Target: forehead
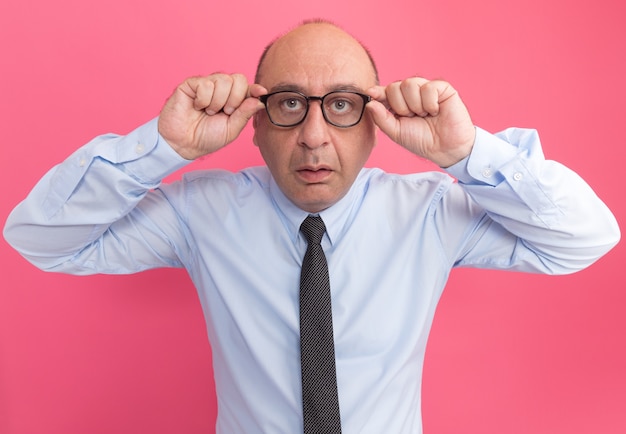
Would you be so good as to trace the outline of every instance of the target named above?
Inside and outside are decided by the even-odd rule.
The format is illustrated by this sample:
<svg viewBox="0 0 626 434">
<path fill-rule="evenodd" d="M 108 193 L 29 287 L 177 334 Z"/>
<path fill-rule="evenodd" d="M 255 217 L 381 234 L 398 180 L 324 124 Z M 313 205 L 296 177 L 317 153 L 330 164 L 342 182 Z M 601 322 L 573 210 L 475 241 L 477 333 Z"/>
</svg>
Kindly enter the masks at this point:
<svg viewBox="0 0 626 434">
<path fill-rule="evenodd" d="M 259 69 L 259 83 L 272 91 L 276 88 L 292 87 L 308 92 L 324 92 L 347 86 L 364 90 L 376 84 L 375 71 L 367 52 L 360 43 L 342 30 L 330 24 L 309 24 L 300 27 L 280 38 L 270 47 Z"/>
</svg>

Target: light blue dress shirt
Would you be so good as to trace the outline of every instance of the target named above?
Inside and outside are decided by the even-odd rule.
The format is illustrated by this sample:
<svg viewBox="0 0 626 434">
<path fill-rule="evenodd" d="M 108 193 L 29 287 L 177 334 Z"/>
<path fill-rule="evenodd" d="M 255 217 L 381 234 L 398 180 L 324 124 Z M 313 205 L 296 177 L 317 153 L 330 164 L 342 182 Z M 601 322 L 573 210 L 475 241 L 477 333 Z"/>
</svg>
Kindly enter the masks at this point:
<svg viewBox="0 0 626 434">
<path fill-rule="evenodd" d="M 126 136 L 102 136 L 90 142 L 48 173 L 8 218 L 4 237 L 29 260 L 42 269 L 76 274 L 136 272 L 157 267 L 186 267 L 197 288 L 211 341 L 218 402 L 217 433 L 302 433 L 298 301 L 299 273 L 307 243 L 297 231 L 307 213 L 297 208 L 281 192 L 265 167 L 255 167 L 236 173 L 215 170 L 190 172 L 179 182 L 160 186 L 160 180 L 187 164 L 158 135 L 155 119 Z M 458 181 L 441 172 L 398 176 L 375 169 L 363 169 L 349 193 L 332 207 L 320 213 L 328 230 L 323 242 L 330 272 L 340 408 L 344 433 L 421 433 L 421 375 L 427 340 L 435 310 L 451 269 L 456 265 L 546 273 L 571 273 L 591 264 L 617 243 L 620 234 L 614 217 L 583 180 L 564 166 L 544 159 L 536 132 L 512 128 L 495 136 L 478 129 L 473 154 L 448 170 Z"/>
</svg>

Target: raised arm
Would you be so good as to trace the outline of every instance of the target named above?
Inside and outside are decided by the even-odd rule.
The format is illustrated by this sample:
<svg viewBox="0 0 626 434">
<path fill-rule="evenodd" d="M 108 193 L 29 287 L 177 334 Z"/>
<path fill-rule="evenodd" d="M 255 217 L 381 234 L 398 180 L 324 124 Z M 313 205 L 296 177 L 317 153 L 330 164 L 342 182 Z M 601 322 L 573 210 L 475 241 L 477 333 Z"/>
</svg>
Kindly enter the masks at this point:
<svg viewBox="0 0 626 434">
<path fill-rule="evenodd" d="M 461 187 L 486 213 L 490 222 L 483 222 L 472 238 L 473 244 L 456 259 L 456 265 L 511 269 L 558 274 L 574 272 L 591 264 L 611 249 L 619 241 L 620 233 L 615 217 L 584 180 L 574 172 L 561 164 L 545 159 L 537 133 L 532 130 L 513 129 L 494 135 L 473 126 L 469 113 L 455 89 L 449 83 L 414 77 L 385 87 L 378 86 L 368 91 L 375 100 L 368 107 L 377 125 L 393 140 L 418 156 L 431 160 L 457 178 Z"/>
<path fill-rule="evenodd" d="M 184 166 L 194 159 L 220 149 L 235 139 L 255 112 L 264 106 L 255 98 L 266 91 L 259 85 L 250 85 L 242 75 L 215 74 L 207 77 L 188 79 L 179 86 L 165 104 L 159 117 L 124 136 L 110 134 L 98 137 L 79 149 L 63 162 L 50 170 L 37 184 L 25 200 L 14 209 L 7 220 L 4 232 L 5 239 L 27 259 L 42 269 L 83 274 L 99 272 L 123 273 L 161 266 L 179 266 L 175 244 L 182 241 L 167 238 L 180 236 L 174 231 L 167 234 L 147 220 L 156 212 L 163 226 L 170 228 L 180 226 L 177 217 L 162 194 L 156 190 L 163 178 Z"/>
</svg>

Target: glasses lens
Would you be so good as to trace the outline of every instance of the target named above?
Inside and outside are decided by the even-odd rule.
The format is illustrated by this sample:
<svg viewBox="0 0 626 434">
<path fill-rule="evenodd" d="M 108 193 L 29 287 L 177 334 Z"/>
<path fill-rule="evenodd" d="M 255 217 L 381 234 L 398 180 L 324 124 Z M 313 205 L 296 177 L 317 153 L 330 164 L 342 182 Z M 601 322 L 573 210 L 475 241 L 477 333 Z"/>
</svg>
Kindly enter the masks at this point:
<svg viewBox="0 0 626 434">
<path fill-rule="evenodd" d="M 294 92 L 279 92 L 269 96 L 267 99 L 266 104 L 268 114 L 272 122 L 281 126 L 290 126 L 298 124 L 305 117 L 307 110 L 307 101 L 304 96 Z"/>
<path fill-rule="evenodd" d="M 284 127 L 295 126 L 304 120 L 308 111 L 309 100 L 322 100 L 321 105 L 326 121 L 338 127 L 350 127 L 359 123 L 363 114 L 366 102 L 369 101 L 369 97 L 355 92 L 343 91 L 330 92 L 323 97 L 307 97 L 298 92 L 286 91 L 280 91 L 266 96 L 264 100 L 267 112 L 272 123 Z"/>
<path fill-rule="evenodd" d="M 331 123 L 337 126 L 344 127 L 353 126 L 359 122 L 363 113 L 365 102 L 362 96 L 358 93 L 346 92 L 333 92 L 326 95 L 324 99 L 323 107 L 327 120 Z"/>
</svg>

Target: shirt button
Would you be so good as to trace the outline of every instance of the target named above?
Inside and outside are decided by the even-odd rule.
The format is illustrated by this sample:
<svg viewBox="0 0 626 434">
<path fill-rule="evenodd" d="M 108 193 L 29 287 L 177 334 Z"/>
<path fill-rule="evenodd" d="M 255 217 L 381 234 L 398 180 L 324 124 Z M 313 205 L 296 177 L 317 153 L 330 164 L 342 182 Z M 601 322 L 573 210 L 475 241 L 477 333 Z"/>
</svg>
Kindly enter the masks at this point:
<svg viewBox="0 0 626 434">
<path fill-rule="evenodd" d="M 485 168 L 484 170 L 483 168 L 482 175 L 483 177 L 488 178 L 492 176 L 493 172 L 491 168 Z"/>
<path fill-rule="evenodd" d="M 520 181 L 523 177 L 522 173 L 521 172 L 517 172 L 513 175 L 513 179 L 516 181 Z"/>
<path fill-rule="evenodd" d="M 85 157 L 81 157 L 79 161 L 79 165 L 80 167 L 84 167 L 86 164 L 86 159 Z"/>
<path fill-rule="evenodd" d="M 144 145 L 140 143 L 141 144 L 137 144 L 135 148 L 135 152 L 138 154 L 142 154 L 144 152 L 145 148 L 145 146 Z"/>
</svg>

